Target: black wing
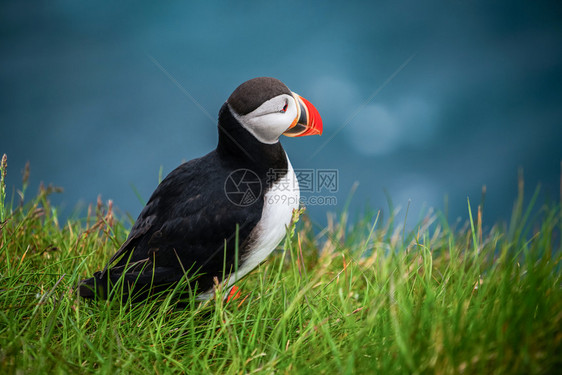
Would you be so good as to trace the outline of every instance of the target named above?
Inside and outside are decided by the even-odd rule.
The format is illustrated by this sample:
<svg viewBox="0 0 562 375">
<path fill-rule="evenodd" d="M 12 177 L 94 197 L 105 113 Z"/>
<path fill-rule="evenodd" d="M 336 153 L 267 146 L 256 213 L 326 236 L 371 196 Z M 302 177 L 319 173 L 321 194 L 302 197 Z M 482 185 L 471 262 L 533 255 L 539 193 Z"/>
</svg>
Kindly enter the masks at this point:
<svg viewBox="0 0 562 375">
<path fill-rule="evenodd" d="M 212 288 L 214 276 L 222 279 L 224 270 L 228 274 L 234 267 L 236 255 L 236 247 L 238 243 L 238 262 L 252 231 L 260 219 L 263 206 L 263 199 L 257 199 L 253 206 L 245 207 L 237 205 L 228 200 L 224 190 L 224 186 L 229 170 L 221 166 L 216 155 L 213 151 L 204 157 L 182 164 L 168 175 L 156 189 L 134 224 L 127 239 L 108 263 L 103 271 L 95 274 L 93 279 L 100 280 L 96 283 L 107 285 L 107 277 L 114 283 L 125 273 L 125 280 L 139 284 L 169 285 L 180 280 L 186 272 L 189 277 L 197 274 L 198 291 L 204 291 Z M 86 297 L 93 297 L 93 295 L 82 295 Z"/>
</svg>

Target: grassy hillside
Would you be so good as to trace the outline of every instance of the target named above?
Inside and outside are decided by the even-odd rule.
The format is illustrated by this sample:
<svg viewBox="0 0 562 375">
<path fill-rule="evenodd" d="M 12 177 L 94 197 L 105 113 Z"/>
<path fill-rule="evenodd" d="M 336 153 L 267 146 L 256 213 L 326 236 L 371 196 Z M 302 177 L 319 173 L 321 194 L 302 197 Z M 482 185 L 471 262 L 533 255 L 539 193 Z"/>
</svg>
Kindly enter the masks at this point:
<svg viewBox="0 0 562 375">
<path fill-rule="evenodd" d="M 177 305 L 172 294 L 147 303 L 123 306 L 109 302 L 81 301 L 72 289 L 79 279 L 91 274 L 105 263 L 127 235 L 126 225 L 115 217 L 111 206 L 100 202 L 89 210 L 87 217 L 63 223 L 57 219 L 57 210 L 47 199 L 53 187 L 41 188 L 38 195 L 22 206 L 17 200 L 6 205 L 3 187 L 0 192 L 0 373 L 159 373 L 342 373 L 535 374 L 554 373 L 562 367 L 562 305 L 560 233 L 562 215 L 558 203 L 539 208 L 533 219 L 524 206 L 522 192 L 515 204 L 512 222 L 483 231 L 478 207 L 472 206 L 473 219 L 463 227 L 451 229 L 439 215 L 428 217 L 409 234 L 391 219 L 383 220 L 376 214 L 351 223 L 344 213 L 316 235 L 304 214 L 281 249 L 240 283 L 241 298 L 226 303 L 222 297 L 203 303 L 187 300 L 187 307 Z"/>
</svg>

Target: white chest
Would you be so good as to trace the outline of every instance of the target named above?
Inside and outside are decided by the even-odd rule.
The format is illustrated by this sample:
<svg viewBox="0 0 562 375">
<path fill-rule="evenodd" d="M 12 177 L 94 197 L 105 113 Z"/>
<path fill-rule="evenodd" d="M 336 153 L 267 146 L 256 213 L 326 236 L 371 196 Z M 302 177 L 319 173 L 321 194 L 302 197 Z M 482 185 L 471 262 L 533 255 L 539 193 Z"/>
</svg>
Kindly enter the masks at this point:
<svg viewBox="0 0 562 375">
<path fill-rule="evenodd" d="M 225 284 L 226 289 L 231 286 L 264 261 L 283 239 L 287 233 L 287 229 L 290 224 L 294 209 L 299 209 L 300 192 L 297 177 L 287 156 L 288 168 L 287 174 L 282 178 L 271 186 L 263 187 L 267 190 L 264 196 L 264 203 L 261 219 L 250 235 L 254 240 L 247 252 L 243 257 L 239 266 L 238 271 L 231 274 Z M 204 300 L 212 297 L 214 293 L 213 288 L 203 293 L 196 298 Z"/>
<path fill-rule="evenodd" d="M 231 276 L 228 285 L 232 285 L 235 281 L 240 279 L 266 259 L 269 254 L 273 251 L 285 236 L 287 232 L 287 228 L 290 224 L 294 210 L 299 208 L 300 191 L 297 178 L 289 159 L 287 158 L 288 166 L 288 170 L 286 175 L 278 181 L 270 186 L 266 187 L 267 191 L 264 197 L 264 203 L 261 220 L 252 232 L 251 236 L 255 239 L 248 252 L 243 258 L 237 273 Z"/>
</svg>

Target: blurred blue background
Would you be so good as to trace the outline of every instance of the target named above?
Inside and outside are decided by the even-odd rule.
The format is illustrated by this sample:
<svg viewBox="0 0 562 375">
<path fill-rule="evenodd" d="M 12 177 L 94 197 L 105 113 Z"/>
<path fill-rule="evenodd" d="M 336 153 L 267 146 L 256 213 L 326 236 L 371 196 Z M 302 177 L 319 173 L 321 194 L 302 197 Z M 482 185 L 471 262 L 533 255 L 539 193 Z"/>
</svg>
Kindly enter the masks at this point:
<svg viewBox="0 0 562 375">
<path fill-rule="evenodd" d="M 135 218 L 142 208 L 132 185 L 146 201 L 156 186 L 160 167 L 165 175 L 182 162 L 206 154 L 217 145 L 215 118 L 221 105 L 239 83 L 257 76 L 275 76 L 316 105 L 324 119 L 324 136 L 281 139 L 296 169 L 338 169 L 337 205 L 310 205 L 309 212 L 319 225 L 326 225 L 326 212 L 340 212 L 355 182 L 359 183 L 352 200 L 352 211 L 359 213 L 366 207 L 388 211 L 386 192 L 403 211 L 409 202 L 413 221 L 428 207 L 443 210 L 447 198 L 449 219 L 467 218 L 466 197 L 478 204 L 483 184 L 487 186 L 485 224 L 508 219 L 516 196 L 518 167 L 523 168 L 528 191 L 540 183 L 544 198 L 558 200 L 562 152 L 562 11 L 559 1 L 454 1 L 418 2 L 413 0 L 372 2 L 173 2 L 167 3 L 54 1 L 35 4 L 2 2 L 0 16 L 0 152 L 9 154 L 8 193 L 21 186 L 21 171 L 28 160 L 31 165 L 31 194 L 41 181 L 64 187 L 65 192 L 53 199 L 63 207 L 63 216 L 96 200 L 98 193 Z M 323 191 L 307 195 L 333 195 Z"/>
</svg>

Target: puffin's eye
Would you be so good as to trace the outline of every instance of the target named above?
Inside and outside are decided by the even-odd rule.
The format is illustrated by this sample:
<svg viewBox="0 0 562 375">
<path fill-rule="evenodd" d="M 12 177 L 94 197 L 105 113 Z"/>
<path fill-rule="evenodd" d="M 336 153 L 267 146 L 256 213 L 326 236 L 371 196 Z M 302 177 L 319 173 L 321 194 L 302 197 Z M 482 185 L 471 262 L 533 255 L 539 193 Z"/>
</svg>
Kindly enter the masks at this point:
<svg viewBox="0 0 562 375">
<path fill-rule="evenodd" d="M 283 108 L 282 108 L 280 112 L 283 113 L 285 113 L 288 107 L 288 102 L 285 102 L 285 104 Z"/>
</svg>

